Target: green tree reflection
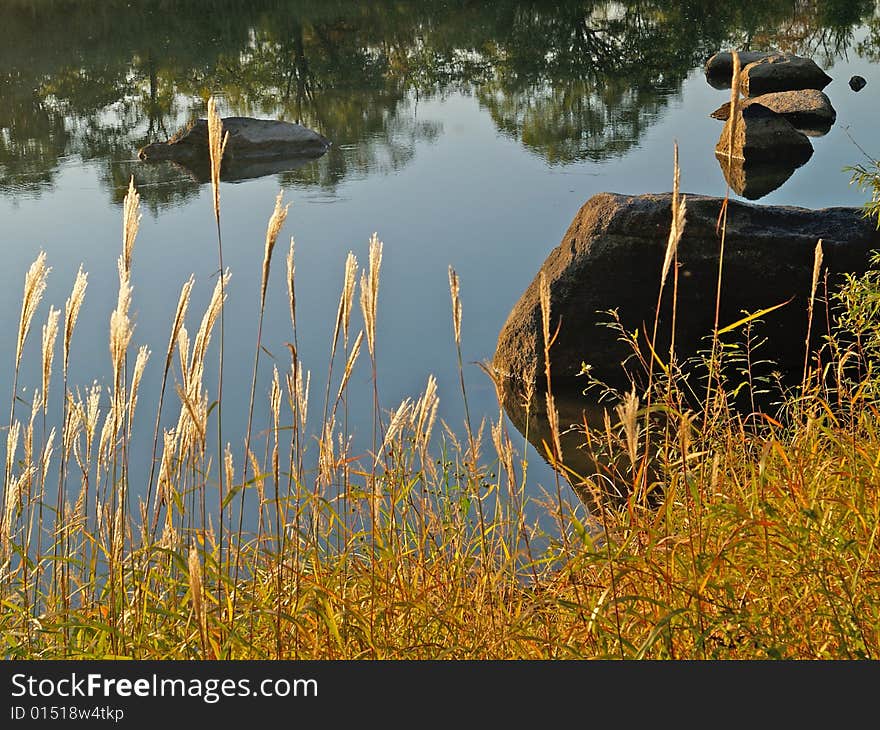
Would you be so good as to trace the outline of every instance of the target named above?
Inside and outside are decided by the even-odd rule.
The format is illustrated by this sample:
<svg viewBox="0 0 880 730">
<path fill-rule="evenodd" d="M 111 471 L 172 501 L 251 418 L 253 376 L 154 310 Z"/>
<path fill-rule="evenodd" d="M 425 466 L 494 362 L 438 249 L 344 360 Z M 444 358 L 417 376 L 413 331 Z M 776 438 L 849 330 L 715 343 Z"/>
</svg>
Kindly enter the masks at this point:
<svg viewBox="0 0 880 730">
<path fill-rule="evenodd" d="M 144 0 L 133 7 L 122 0 L 6 0 L 0 8 L 0 173 L 0 193 L 33 195 L 52 185 L 66 157 L 93 161 L 114 201 L 121 202 L 129 176 L 135 172 L 146 204 L 154 211 L 198 193 L 199 181 L 172 165 L 138 165 L 136 150 L 148 142 L 167 138 L 191 118 L 202 116 L 208 95 L 222 94 L 226 113 L 287 119 L 315 128 L 335 143 L 323 158 L 281 175 L 282 184 L 310 186 L 330 191 L 347 178 L 398 169 L 412 160 L 419 143 L 434 140 L 443 130 L 418 118 L 417 101 L 455 91 L 474 95 L 501 132 L 512 137 L 551 163 L 613 159 L 633 147 L 679 91 L 684 78 L 720 47 L 776 47 L 822 56 L 826 66 L 850 48 L 871 59 L 876 56 L 878 32 L 874 0 L 789 0 L 780 3 L 746 2 L 726 7 L 704 0 L 674 3 L 663 0 L 555 0 L 499 0 L 491 4 L 452 0 L 442 3 L 408 0 L 366 3 L 343 0 Z M 873 32 L 855 46 L 855 30 L 866 21 Z"/>
</svg>

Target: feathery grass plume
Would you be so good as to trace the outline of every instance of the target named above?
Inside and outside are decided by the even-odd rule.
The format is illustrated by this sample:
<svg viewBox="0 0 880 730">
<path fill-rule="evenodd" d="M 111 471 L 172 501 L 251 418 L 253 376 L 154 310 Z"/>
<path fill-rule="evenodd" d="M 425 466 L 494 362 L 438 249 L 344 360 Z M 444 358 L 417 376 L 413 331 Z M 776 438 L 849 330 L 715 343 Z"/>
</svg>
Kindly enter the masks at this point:
<svg viewBox="0 0 880 730">
<path fill-rule="evenodd" d="M 46 324 L 42 327 L 42 400 L 44 415 L 47 410 L 49 387 L 51 376 L 51 371 L 54 358 L 54 350 L 55 342 L 57 337 L 60 314 L 60 310 L 50 306 Z"/>
<path fill-rule="evenodd" d="M 41 250 L 36 259 L 32 264 L 25 276 L 23 297 L 18 332 L 15 361 L 16 365 L 20 362 L 22 350 L 30 329 L 33 317 L 45 291 L 47 278 L 51 268 L 46 266 L 46 253 Z"/>
<path fill-rule="evenodd" d="M 289 313 L 294 335 L 296 337 L 296 301 L 295 278 L 295 241 L 291 235 L 288 253 L 286 259 L 287 286 L 288 292 Z"/>
<path fill-rule="evenodd" d="M 261 303 L 261 310 L 265 305 L 265 301 L 267 289 L 272 255 L 280 230 L 284 223 L 289 209 L 289 203 L 282 207 L 281 202 L 283 195 L 283 191 L 279 191 L 275 202 L 275 206 L 268 223 L 266 235 L 262 272 L 260 301 Z"/>
<path fill-rule="evenodd" d="M 123 485 L 120 483 L 115 499 L 116 505 L 112 526 L 111 555 L 111 564 L 115 570 L 121 569 L 122 564 L 125 535 L 124 505 L 125 501 L 123 491 Z"/>
<path fill-rule="evenodd" d="M 563 461 L 563 456 L 560 437 L 560 429 L 557 409 L 555 405 L 555 400 L 551 391 L 548 389 L 545 393 L 546 406 L 548 419 L 552 441 L 553 451 L 552 455 L 553 466 L 555 467 Z"/>
<path fill-rule="evenodd" d="M 16 477 L 11 479 L 7 486 L 5 494 L 4 519 L 0 533 L 2 537 L 2 549 L 4 563 L 9 561 L 10 543 L 13 531 L 13 523 L 22 504 L 23 497 L 26 491 L 26 486 L 33 479 L 34 467 L 28 466 Z"/>
<path fill-rule="evenodd" d="M 349 356 L 347 360 L 342 379 L 339 386 L 334 407 L 334 413 L 336 406 L 340 401 L 350 378 L 354 365 L 358 357 L 364 334 L 361 329 L 358 334 Z"/>
<path fill-rule="evenodd" d="M 151 353 L 147 346 L 141 346 L 138 351 L 135 364 L 133 371 L 128 404 L 128 422 L 130 426 L 133 422 L 133 418 L 138 396 L 138 391 L 145 367 Z"/>
<path fill-rule="evenodd" d="M 638 458 L 638 447 L 640 436 L 640 430 L 638 425 L 637 416 L 639 408 L 639 398 L 634 385 L 632 390 L 625 395 L 621 403 L 615 406 L 615 410 L 624 430 L 628 453 L 632 467 L 634 467 Z"/>
<path fill-rule="evenodd" d="M 190 369 L 204 362 L 213 329 L 221 310 L 225 296 L 225 288 L 231 277 L 231 273 L 228 269 L 223 276 L 219 277 L 212 294 L 212 297 L 206 310 L 192 344 L 192 352 L 189 365 Z"/>
<path fill-rule="evenodd" d="M 123 258 L 121 256 L 118 263 L 119 275 L 119 288 L 117 305 L 110 317 L 110 328 L 109 346 L 114 383 L 112 397 L 113 435 L 117 433 L 121 423 L 124 411 L 125 391 L 124 387 L 126 355 L 133 331 L 129 315 L 132 289 L 130 283 L 129 272 L 125 270 Z"/>
<path fill-rule="evenodd" d="M 56 436 L 56 429 L 53 425 L 50 430 L 49 434 L 45 442 L 40 462 L 40 468 L 41 472 L 40 477 L 42 484 L 45 484 L 46 477 L 51 459 L 54 452 L 54 444 Z"/>
<path fill-rule="evenodd" d="M 7 433 L 7 451 L 7 460 L 10 464 L 15 462 L 15 457 L 21 432 L 22 423 L 18 420 L 15 420 L 10 427 Z"/>
<path fill-rule="evenodd" d="M 88 281 L 88 275 L 84 273 L 80 264 L 72 290 L 71 294 L 66 301 L 65 306 L 65 322 L 63 344 L 63 367 L 65 374 L 68 369 L 70 345 L 73 332 L 84 297 Z"/>
<path fill-rule="evenodd" d="M 448 272 L 450 292 L 452 305 L 455 344 L 460 347 L 461 341 L 461 329 L 462 309 L 460 295 L 460 281 L 458 276 L 452 266 L 449 266 Z"/>
<path fill-rule="evenodd" d="M 818 282 L 823 261 L 823 248 L 822 246 L 823 240 L 819 239 L 814 250 L 814 265 L 812 274 L 810 299 L 811 305 L 815 298 Z"/>
<path fill-rule="evenodd" d="M 171 329 L 168 343 L 154 426 L 151 466 L 148 484 L 147 499 L 148 504 L 152 496 L 153 479 L 155 474 L 156 456 L 158 445 L 160 424 L 166 386 L 173 359 L 173 355 L 177 340 L 187 312 L 194 283 L 194 276 L 190 275 L 189 279 L 182 286 Z"/>
<path fill-rule="evenodd" d="M 188 557 L 188 563 L 189 581 L 192 609 L 199 629 L 200 637 L 204 651 L 206 639 L 206 608 L 204 604 L 203 581 L 202 566 L 196 546 L 192 545 L 189 550 Z"/>
<path fill-rule="evenodd" d="M 226 477 L 226 482 L 230 491 L 234 485 L 234 467 L 233 454 L 231 445 L 228 441 L 224 453 L 224 462 L 223 464 Z"/>
<path fill-rule="evenodd" d="M 439 404 L 439 397 L 437 393 L 437 381 L 432 373 L 428 378 L 425 390 L 414 407 L 414 417 L 415 447 L 420 453 L 423 465 L 427 462 L 433 467 L 433 462 L 427 459 L 427 450 L 437 415 Z"/>
<path fill-rule="evenodd" d="M 366 272 L 362 272 L 360 281 L 361 289 L 360 303 L 365 324 L 368 348 L 371 356 L 375 356 L 375 342 L 377 301 L 379 286 L 379 278 L 382 260 L 383 244 L 374 232 L 369 243 L 369 277 Z"/>
<path fill-rule="evenodd" d="M 733 157 L 734 142 L 738 120 L 738 114 L 740 107 L 741 60 L 739 54 L 736 50 L 731 50 L 733 66 L 732 71 L 729 111 L 728 148 L 727 153 L 728 159 Z"/>
<path fill-rule="evenodd" d="M 126 272 L 131 270 L 131 260 L 134 243 L 138 232 L 141 219 L 140 204 L 140 196 L 134 185 L 134 177 L 132 174 L 127 194 L 124 199 L 123 212 L 123 261 Z"/>
<path fill-rule="evenodd" d="M 810 296 L 808 302 L 808 322 L 805 343 L 805 355 L 802 383 L 805 387 L 807 378 L 809 361 L 811 332 L 813 319 L 815 298 L 819 279 L 823 262 L 823 254 L 822 239 L 819 239 L 814 251 L 814 264 L 812 274 Z"/>
<path fill-rule="evenodd" d="M 541 311 L 542 332 L 545 352 L 545 373 L 549 385 L 550 373 L 550 364 L 549 357 L 546 357 L 551 344 L 550 325 L 550 298 L 549 287 L 545 273 L 542 269 L 539 275 L 539 299 Z"/>
<path fill-rule="evenodd" d="M 661 292 L 682 235 L 685 224 L 686 204 L 686 196 L 679 197 L 680 185 L 679 149 L 677 142 L 674 142 L 674 165 L 672 207 L 672 219 L 661 275 Z"/>
<path fill-rule="evenodd" d="M 220 198 L 219 187 L 221 163 L 229 137 L 228 130 L 224 135 L 222 121 L 216 106 L 216 101 L 212 95 L 208 101 L 208 110 L 207 117 L 208 125 L 209 153 L 211 164 L 211 176 L 213 195 L 213 201 L 215 217 L 219 220 L 220 212 Z"/>
<path fill-rule="evenodd" d="M 341 291 L 333 337 L 333 345 L 331 353 L 331 360 L 335 349 L 340 330 L 342 330 L 344 345 L 347 346 L 349 325 L 354 290 L 356 283 L 357 259 L 353 252 L 349 251 L 345 262 L 343 286 Z"/>
<path fill-rule="evenodd" d="M 381 451 L 383 451 L 392 445 L 394 440 L 411 420 L 412 404 L 411 399 L 407 397 L 403 400 L 398 408 L 391 411 L 389 423 Z M 376 457 L 378 463 L 379 454 Z"/>
</svg>

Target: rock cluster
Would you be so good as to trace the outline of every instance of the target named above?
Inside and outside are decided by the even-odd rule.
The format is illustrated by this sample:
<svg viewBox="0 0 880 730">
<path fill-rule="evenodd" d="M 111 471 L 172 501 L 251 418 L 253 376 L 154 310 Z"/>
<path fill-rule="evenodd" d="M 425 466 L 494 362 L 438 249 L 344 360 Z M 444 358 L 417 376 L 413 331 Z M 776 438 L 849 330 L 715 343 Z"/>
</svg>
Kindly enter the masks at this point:
<svg viewBox="0 0 880 730">
<path fill-rule="evenodd" d="M 821 136 L 827 133 L 836 120 L 836 113 L 827 95 L 822 90 L 833 80 L 814 61 L 789 53 L 743 51 L 738 53 L 741 65 L 737 93 L 747 97 L 738 101 L 736 117 L 731 118 L 729 101 L 709 115 L 726 122 L 716 147 L 716 157 L 729 184 L 736 193 L 748 199 L 758 199 L 778 187 L 812 156 L 812 146 L 808 138 Z M 704 71 L 708 82 L 715 88 L 729 88 L 733 80 L 733 53 L 721 51 L 707 60 Z"/>
</svg>

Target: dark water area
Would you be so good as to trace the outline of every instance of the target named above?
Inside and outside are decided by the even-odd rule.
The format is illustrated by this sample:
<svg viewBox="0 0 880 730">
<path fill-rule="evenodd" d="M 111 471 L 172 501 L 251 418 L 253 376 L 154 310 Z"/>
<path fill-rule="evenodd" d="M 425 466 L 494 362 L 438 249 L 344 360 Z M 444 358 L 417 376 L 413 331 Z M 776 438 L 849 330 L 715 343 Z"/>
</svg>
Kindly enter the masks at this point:
<svg viewBox="0 0 880 730">
<path fill-rule="evenodd" d="M 728 181 L 713 151 L 724 123 L 708 117 L 729 95 L 705 82 L 703 63 L 724 48 L 784 49 L 812 58 L 834 79 L 825 90 L 838 114 L 833 127 L 813 140 L 811 159 L 759 188 L 760 203 L 817 207 L 863 204 L 866 195 L 853 186 L 844 167 L 877 156 L 880 15 L 874 1 L 752 2 L 467 2 L 241 2 L 7 0 L 0 8 L 0 241 L 4 254 L 4 285 L 0 294 L 0 402 L 10 396 L 23 275 L 42 249 L 53 272 L 26 351 L 18 395 L 26 403 L 39 380 L 39 326 L 49 305 L 62 306 L 81 263 L 91 278 L 71 351 L 70 385 L 111 384 L 107 320 L 115 305 L 123 196 L 133 175 L 145 209 L 133 261 L 134 347 L 147 344 L 153 353 L 142 384 L 136 437 L 143 446 L 131 453 L 134 473 L 149 474 L 152 422 L 170 324 L 181 285 L 194 273 L 191 331 L 208 302 L 218 268 L 210 187 L 173 163 L 147 165 L 136 158 L 139 147 L 171 136 L 191 119 L 205 116 L 208 96 L 217 97 L 222 114 L 282 119 L 314 128 L 334 143 L 324 156 L 296 167 L 221 185 L 224 258 L 232 273 L 226 312 L 225 413 L 228 441 L 243 444 L 252 363 L 265 229 L 278 190 L 292 204 L 279 247 L 292 235 L 296 242 L 300 357 L 313 376 L 313 403 L 320 402 L 346 254 L 351 250 L 364 265 L 373 232 L 385 243 L 377 327 L 380 399 L 386 409 L 421 393 L 430 373 L 438 378 L 441 418 L 464 433 L 447 275 L 451 265 L 462 279 L 462 342 L 471 417 L 476 421 L 500 415 L 494 387 L 476 363 L 490 360 L 507 314 L 586 199 L 601 191 L 636 194 L 671 190 L 673 142 L 680 145 L 682 190 L 723 197 Z M 286 342 L 290 340 L 282 251 L 272 269 L 263 339 L 267 353 L 258 386 L 256 424 L 265 424 L 272 361 L 286 368 Z M 359 454 L 368 449 L 373 385 L 364 357 L 353 373 L 347 420 Z M 530 491 L 553 488 L 554 473 L 530 450 Z M 858 94 L 847 83 L 856 73 L 869 82 Z"/>
</svg>

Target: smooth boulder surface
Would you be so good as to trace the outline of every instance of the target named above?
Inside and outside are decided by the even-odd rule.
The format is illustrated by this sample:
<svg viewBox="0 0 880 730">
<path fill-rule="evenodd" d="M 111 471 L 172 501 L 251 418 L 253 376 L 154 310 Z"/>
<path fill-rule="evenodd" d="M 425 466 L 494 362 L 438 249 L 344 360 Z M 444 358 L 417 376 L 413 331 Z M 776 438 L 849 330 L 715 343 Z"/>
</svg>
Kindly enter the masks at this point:
<svg viewBox="0 0 880 730">
<path fill-rule="evenodd" d="M 730 117 L 725 124 L 716 147 L 716 155 L 724 155 L 742 159 L 748 164 L 767 162 L 779 164 L 802 164 L 812 155 L 813 149 L 808 137 L 796 128 L 782 116 L 760 104 L 754 103 L 738 110 L 731 148 L 730 128 L 734 121 Z"/>
<path fill-rule="evenodd" d="M 792 91 L 774 92 L 742 100 L 740 108 L 745 109 L 754 104 L 758 104 L 784 117 L 797 129 L 811 136 L 819 136 L 825 134 L 836 121 L 836 111 L 825 93 L 816 89 L 805 89 Z M 713 118 L 726 121 L 731 113 L 729 100 L 709 115 Z"/>
<path fill-rule="evenodd" d="M 747 96 L 757 96 L 768 93 L 804 89 L 824 89 L 832 79 L 811 59 L 801 57 L 788 53 L 782 53 L 769 56 L 747 64 L 742 68 L 740 86 L 742 93 Z"/>
<path fill-rule="evenodd" d="M 708 59 L 703 67 L 708 82 L 716 89 L 730 88 L 733 68 L 733 54 L 727 50 L 715 54 Z M 765 58 L 778 55 L 779 51 L 737 51 L 740 58 L 741 67 Z"/>
<path fill-rule="evenodd" d="M 277 120 L 266 120 L 247 117 L 227 117 L 222 120 L 224 133 L 230 133 L 223 160 L 250 161 L 304 157 L 317 157 L 323 155 L 330 145 L 329 141 L 317 132 L 298 124 Z M 192 122 L 166 142 L 150 144 L 139 150 L 139 159 L 146 161 L 169 160 L 184 163 L 195 163 L 208 161 L 208 127 L 206 119 L 199 119 Z"/>
<path fill-rule="evenodd" d="M 590 198 L 576 215 L 559 245 L 549 253 L 536 277 L 514 305 L 499 335 L 492 364 L 498 376 L 519 379 L 542 375 L 545 366 L 539 295 L 540 271 L 545 274 L 550 290 L 550 330 L 560 330 L 550 349 L 550 367 L 555 386 L 583 387 L 582 363 L 589 364 L 595 377 L 611 385 L 628 389 L 631 376 L 638 378 L 640 370 L 630 359 L 631 349 L 608 324 L 606 310 L 615 309 L 626 331 L 652 332 L 671 214 L 671 194 L 633 196 L 603 192 Z M 768 339 L 755 356 L 774 361 L 782 373 L 797 378 L 805 358 L 806 313 L 817 241 L 823 239 L 824 265 L 829 274 L 829 287 L 836 287 L 844 273 L 860 274 L 867 269 L 871 251 L 880 246 L 880 232 L 860 208 L 842 207 L 819 209 L 757 205 L 730 200 L 728 206 L 719 325 L 724 326 L 740 320 L 744 311 L 755 312 L 786 302 L 784 306 L 764 316 L 758 333 Z M 688 194 L 686 223 L 678 251 L 679 266 L 676 317 L 676 350 L 680 363 L 706 345 L 704 338 L 713 332 L 720 238 L 717 226 L 724 199 Z M 671 277 L 664 290 L 657 343 L 660 352 L 668 352 L 672 288 Z M 824 317 L 813 319 L 812 343 L 820 343 Z"/>
</svg>

